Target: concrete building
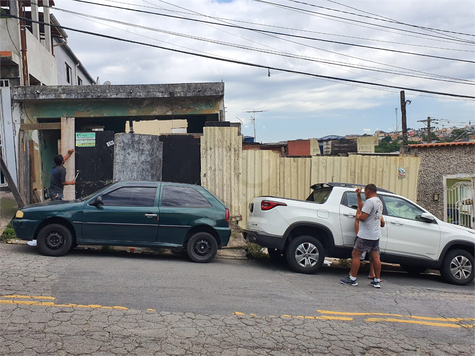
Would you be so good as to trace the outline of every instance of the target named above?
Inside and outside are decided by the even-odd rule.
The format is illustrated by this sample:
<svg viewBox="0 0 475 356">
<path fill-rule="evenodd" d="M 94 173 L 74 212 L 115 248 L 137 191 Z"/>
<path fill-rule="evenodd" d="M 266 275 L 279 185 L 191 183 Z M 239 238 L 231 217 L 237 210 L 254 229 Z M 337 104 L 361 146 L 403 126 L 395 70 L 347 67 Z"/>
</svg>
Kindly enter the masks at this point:
<svg viewBox="0 0 475 356">
<path fill-rule="evenodd" d="M 11 88 L 13 109 L 12 119 L 18 144 L 16 148 L 19 168 L 18 186 L 27 203 L 42 199 L 44 190 L 49 184 L 49 176 L 54 156 L 59 152 L 65 155 L 70 148 L 75 148 L 75 158 L 66 162 L 65 166 L 68 172 L 67 181 L 73 179 L 79 169 L 82 175 L 97 172 L 101 174 L 90 180 L 100 180 L 104 186 L 112 179 L 112 157 L 110 153 L 114 146 L 114 134 L 126 132 L 126 125 L 133 127 L 133 122 L 173 120 L 186 120 L 187 134 L 201 134 L 206 123 L 224 121 L 224 82 L 212 83 L 165 84 L 157 85 L 110 85 L 78 86 L 31 86 L 15 87 Z M 65 186 L 65 197 L 73 200 L 75 191 L 73 186 Z M 184 149 L 182 157 L 173 157 L 174 164 L 185 161 L 190 152 Z M 129 147 L 131 155 L 134 149 L 142 151 L 143 147 Z M 108 165 L 110 173 L 100 171 Z M 173 147 L 177 150 L 180 145 L 177 140 Z M 148 156 L 141 155 L 145 161 Z M 156 153 L 149 151 L 149 156 Z"/>
<path fill-rule="evenodd" d="M 14 184 L 18 185 L 17 170 L 17 140 L 15 122 L 12 112 L 11 92 L 12 88 L 22 86 L 74 85 L 91 85 L 96 83 L 87 71 L 68 45 L 66 32 L 60 28 L 60 24 L 50 12 L 50 7 L 54 5 L 54 1 L 48 0 L 28 1 L 30 0 L 14 1 L 0 0 L 0 7 L 1 18 L 0 25 L 0 143 L 2 157 Z M 6 186 L 5 177 L 0 173 L 0 186 Z"/>
<path fill-rule="evenodd" d="M 0 33 L 5 34 L 0 37 L 0 79 L 8 80 L 10 86 L 46 85 L 84 85 L 95 84 L 95 82 L 68 45 L 66 32 L 59 27 L 60 25 L 56 18 L 50 13 L 50 7 L 55 5 L 53 0 L 24 1 L 12 1 L 0 0 L 2 16 L 0 23 Z M 52 25 L 46 27 L 43 22 Z"/>
</svg>

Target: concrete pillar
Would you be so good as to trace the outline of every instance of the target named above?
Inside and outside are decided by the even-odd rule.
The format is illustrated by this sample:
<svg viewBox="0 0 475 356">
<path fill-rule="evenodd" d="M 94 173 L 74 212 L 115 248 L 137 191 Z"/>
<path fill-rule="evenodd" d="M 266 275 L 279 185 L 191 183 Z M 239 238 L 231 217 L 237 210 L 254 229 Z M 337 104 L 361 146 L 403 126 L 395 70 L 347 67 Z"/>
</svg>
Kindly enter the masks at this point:
<svg viewBox="0 0 475 356">
<path fill-rule="evenodd" d="M 45 47 L 48 51 L 48 52 L 52 53 L 52 44 L 51 31 L 51 27 L 49 26 L 51 21 L 50 18 L 50 13 L 49 0 L 43 0 L 44 10 L 44 22 L 49 25 L 44 25 L 45 33 Z"/>
<path fill-rule="evenodd" d="M 38 3 L 36 2 L 31 2 L 31 17 L 33 21 L 39 21 L 39 16 Z M 32 27 L 32 31 L 34 36 L 39 40 L 40 40 L 39 25 L 39 23 L 37 22 L 33 22 L 31 23 Z"/>
<path fill-rule="evenodd" d="M 159 136 L 128 133 L 116 134 L 114 137 L 114 158 L 113 181 L 137 180 L 152 181 L 162 181 L 162 175 L 163 147 L 163 142 L 159 141 Z"/>
<path fill-rule="evenodd" d="M 61 148 L 60 153 L 64 157 L 67 153 L 69 149 L 75 149 L 75 118 L 71 118 L 63 117 L 61 120 Z M 74 152 L 65 163 L 64 166 L 67 172 L 66 177 L 66 181 L 70 181 L 74 180 L 75 174 L 75 154 Z M 75 185 L 65 185 L 63 192 L 65 200 L 75 200 Z"/>
</svg>

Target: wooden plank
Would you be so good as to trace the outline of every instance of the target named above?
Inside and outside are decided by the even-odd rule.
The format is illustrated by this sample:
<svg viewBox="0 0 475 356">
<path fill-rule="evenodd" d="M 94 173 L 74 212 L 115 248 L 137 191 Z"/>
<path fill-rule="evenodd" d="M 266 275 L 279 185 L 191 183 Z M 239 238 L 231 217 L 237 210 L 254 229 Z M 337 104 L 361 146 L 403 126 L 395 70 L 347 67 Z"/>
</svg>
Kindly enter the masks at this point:
<svg viewBox="0 0 475 356">
<path fill-rule="evenodd" d="M 20 126 L 20 130 L 26 131 L 29 130 L 60 130 L 61 128 L 61 123 L 21 123 Z"/>
<path fill-rule="evenodd" d="M 63 157 L 67 155 L 69 149 L 75 149 L 75 118 L 70 118 L 62 117 L 61 120 L 61 149 L 60 151 Z M 66 181 L 70 181 L 74 180 L 75 174 L 75 153 L 63 164 L 66 169 Z M 75 185 L 65 185 L 63 191 L 63 195 L 65 200 L 73 200 L 76 198 L 75 189 Z"/>
<path fill-rule="evenodd" d="M 24 202 L 17 188 L 4 161 L 2 157 L 0 155 L 1 167 L 1 171 L 8 184 L 8 186 L 12 192 L 19 208 L 21 208 L 25 206 Z"/>
</svg>

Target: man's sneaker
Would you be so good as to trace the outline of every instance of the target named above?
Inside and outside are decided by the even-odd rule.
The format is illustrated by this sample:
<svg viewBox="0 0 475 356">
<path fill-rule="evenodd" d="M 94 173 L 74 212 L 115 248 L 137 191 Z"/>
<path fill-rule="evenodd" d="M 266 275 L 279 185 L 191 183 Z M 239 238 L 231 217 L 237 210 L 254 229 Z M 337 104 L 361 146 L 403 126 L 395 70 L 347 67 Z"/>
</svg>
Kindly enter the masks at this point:
<svg viewBox="0 0 475 356">
<path fill-rule="evenodd" d="M 375 282 L 374 280 L 370 282 L 370 285 L 376 288 L 381 288 L 380 282 Z"/>
<path fill-rule="evenodd" d="M 35 247 L 37 246 L 37 240 L 30 240 L 32 241 L 28 241 L 27 244 L 27 245 Z"/>
<path fill-rule="evenodd" d="M 352 285 L 353 286 L 357 286 L 358 284 L 356 279 L 354 280 L 353 280 L 348 276 L 347 278 L 343 279 L 340 280 L 342 284 Z"/>
</svg>

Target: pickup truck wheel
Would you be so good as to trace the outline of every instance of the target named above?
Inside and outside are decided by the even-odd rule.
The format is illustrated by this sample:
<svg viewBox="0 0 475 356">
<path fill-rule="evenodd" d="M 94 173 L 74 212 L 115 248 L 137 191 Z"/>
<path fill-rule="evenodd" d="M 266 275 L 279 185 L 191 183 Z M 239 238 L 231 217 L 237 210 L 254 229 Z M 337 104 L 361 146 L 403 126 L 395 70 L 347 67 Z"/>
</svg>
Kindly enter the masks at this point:
<svg viewBox="0 0 475 356">
<path fill-rule="evenodd" d="M 474 269 L 473 271 L 474 257 L 470 253 L 464 250 L 457 249 L 452 251 L 448 252 L 442 264 L 440 272 L 445 281 L 452 284 L 461 285 L 465 285 L 473 281 L 474 277 Z"/>
<path fill-rule="evenodd" d="M 317 239 L 311 236 L 307 236 L 303 235 L 298 237 L 291 241 L 286 251 L 286 258 L 289 265 L 294 271 L 301 273 L 306 273 L 308 274 L 317 272 L 323 264 L 325 255 L 323 246 Z"/>
<path fill-rule="evenodd" d="M 63 225 L 59 224 L 51 224 L 47 225 L 40 230 L 37 237 L 37 245 L 39 250 L 43 255 L 52 256 L 59 256 L 64 255 L 69 252 L 73 244 L 73 238 L 71 233 L 69 229 Z"/>
</svg>

